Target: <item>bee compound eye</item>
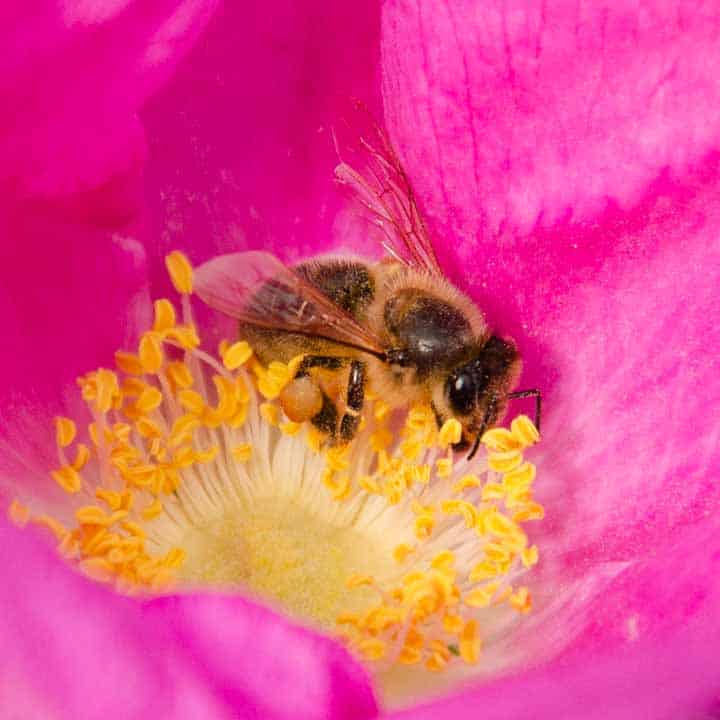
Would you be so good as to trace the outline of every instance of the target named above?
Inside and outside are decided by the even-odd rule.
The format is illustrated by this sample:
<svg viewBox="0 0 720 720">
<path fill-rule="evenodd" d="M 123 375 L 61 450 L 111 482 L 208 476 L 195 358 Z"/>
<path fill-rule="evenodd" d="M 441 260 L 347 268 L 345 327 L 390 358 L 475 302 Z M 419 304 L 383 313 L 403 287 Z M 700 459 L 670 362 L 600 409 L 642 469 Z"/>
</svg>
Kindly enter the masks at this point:
<svg viewBox="0 0 720 720">
<path fill-rule="evenodd" d="M 474 408 L 476 403 L 477 389 L 475 381 L 472 375 L 466 371 L 462 371 L 451 374 L 447 381 L 446 386 L 449 401 L 451 406 L 455 412 L 461 415 L 468 415 Z"/>
</svg>

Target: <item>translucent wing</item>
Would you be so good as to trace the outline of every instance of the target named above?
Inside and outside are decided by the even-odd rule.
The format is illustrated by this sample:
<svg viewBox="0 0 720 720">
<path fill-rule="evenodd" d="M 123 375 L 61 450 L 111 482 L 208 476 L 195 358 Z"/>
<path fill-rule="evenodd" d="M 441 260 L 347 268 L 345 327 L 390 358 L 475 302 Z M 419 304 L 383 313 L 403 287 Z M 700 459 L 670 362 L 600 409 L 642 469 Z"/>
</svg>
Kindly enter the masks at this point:
<svg viewBox="0 0 720 720">
<path fill-rule="evenodd" d="M 329 339 L 374 354 L 383 354 L 383 349 L 374 335 L 318 289 L 269 253 L 253 251 L 223 255 L 212 259 L 195 270 L 193 285 L 200 298 L 211 307 L 244 323 Z"/>
<path fill-rule="evenodd" d="M 346 161 L 342 158 L 335 170 L 336 177 L 343 183 L 353 188 L 358 194 L 360 201 L 370 213 L 371 221 L 380 228 L 384 236 L 382 245 L 391 256 L 409 266 L 442 276 L 442 272 L 424 222 L 417 206 L 412 186 L 396 154 L 384 132 L 373 122 L 369 135 L 371 139 L 361 138 L 359 146 Z M 370 114 L 360 108 L 360 112 L 368 118 Z"/>
</svg>

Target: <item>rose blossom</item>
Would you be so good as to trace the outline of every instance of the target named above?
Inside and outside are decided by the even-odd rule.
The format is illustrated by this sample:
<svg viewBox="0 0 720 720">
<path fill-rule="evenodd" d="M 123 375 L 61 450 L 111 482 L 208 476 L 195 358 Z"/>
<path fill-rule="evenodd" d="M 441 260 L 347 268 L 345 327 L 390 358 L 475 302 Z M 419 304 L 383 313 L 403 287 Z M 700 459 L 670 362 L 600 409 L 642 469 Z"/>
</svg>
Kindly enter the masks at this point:
<svg viewBox="0 0 720 720">
<path fill-rule="evenodd" d="M 344 201 L 332 184 L 333 152 L 326 133 L 348 95 L 376 101 L 380 79 L 386 124 L 405 161 L 450 277 L 479 303 L 495 327 L 515 337 L 526 361 L 523 383 L 544 388 L 547 412 L 538 458 L 540 498 L 549 512 L 536 537 L 543 559 L 531 581 L 536 611 L 490 649 L 488 673 L 513 673 L 420 709 L 407 710 L 407 717 L 579 714 L 602 708 L 603 715 L 663 717 L 707 709 L 717 686 L 710 649 L 717 636 L 717 541 L 716 349 L 718 337 L 717 87 L 712 68 L 718 19 L 678 8 L 501 9 L 485 4 L 413 6 L 391 3 L 378 7 L 322 12 L 315 7 L 219 9 L 189 55 L 174 69 L 209 17 L 209 5 L 108 3 L 102 10 L 80 3 L 53 7 L 41 23 L 17 10 L 5 28 L 13 51 L 4 71 L 3 212 L 3 300 L 6 382 L 1 412 L 7 496 L 31 497 L 49 513 L 68 501 L 46 474 L 55 462 L 51 418 L 76 412 L 75 376 L 112 361 L 113 350 L 130 346 L 151 321 L 149 299 L 169 293 L 161 259 L 178 246 L 197 264 L 219 252 L 264 246 L 289 261 L 337 246 L 369 253 L 372 245 L 336 214 Z M 132 712 L 279 717 L 373 717 L 374 702 L 363 673 L 340 647 L 238 597 L 197 594 L 140 602 L 119 597 L 72 573 L 28 533 L 6 528 L 2 705 L 32 715 L 98 716 L 119 701 Z"/>
</svg>

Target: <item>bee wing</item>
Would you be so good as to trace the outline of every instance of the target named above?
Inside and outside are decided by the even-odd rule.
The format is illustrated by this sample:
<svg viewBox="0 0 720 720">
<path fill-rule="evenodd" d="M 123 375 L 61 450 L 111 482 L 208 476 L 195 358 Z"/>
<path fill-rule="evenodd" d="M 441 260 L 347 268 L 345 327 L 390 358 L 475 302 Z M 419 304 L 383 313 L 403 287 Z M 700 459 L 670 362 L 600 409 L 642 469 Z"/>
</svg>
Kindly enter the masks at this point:
<svg viewBox="0 0 720 720">
<path fill-rule="evenodd" d="M 383 246 L 390 255 L 402 263 L 435 275 L 443 276 L 428 232 L 416 202 L 413 189 L 396 153 L 383 130 L 372 121 L 372 143 L 363 137 L 352 161 L 356 167 L 342 160 L 335 170 L 338 180 L 354 189 L 357 193 L 361 202 L 370 213 L 372 222 L 380 228 L 384 235 Z M 365 115 L 369 118 L 369 112 L 365 111 Z"/>
<path fill-rule="evenodd" d="M 195 270 L 193 285 L 200 298 L 211 307 L 244 323 L 324 338 L 374 354 L 383 354 L 383 349 L 376 337 L 323 293 L 271 254 L 257 251 L 217 256 Z"/>
</svg>

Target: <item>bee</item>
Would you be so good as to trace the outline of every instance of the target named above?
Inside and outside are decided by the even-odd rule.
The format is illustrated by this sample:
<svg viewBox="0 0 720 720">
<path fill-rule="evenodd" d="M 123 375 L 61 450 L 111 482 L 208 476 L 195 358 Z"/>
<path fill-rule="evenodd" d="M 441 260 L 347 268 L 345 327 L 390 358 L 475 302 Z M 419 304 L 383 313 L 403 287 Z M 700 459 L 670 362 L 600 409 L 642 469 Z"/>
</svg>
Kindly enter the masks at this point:
<svg viewBox="0 0 720 720">
<path fill-rule="evenodd" d="M 537 389 L 514 392 L 522 364 L 514 341 L 491 332 L 480 309 L 444 276 L 407 176 L 383 132 L 376 128 L 377 145 L 362 141 L 363 170 L 358 171 L 342 160 L 336 169 L 336 178 L 353 189 L 372 223 L 380 229 L 386 257 L 377 263 L 360 259 L 321 257 L 289 267 L 267 252 L 254 251 L 218 256 L 196 269 L 195 290 L 207 305 L 240 321 L 240 335 L 250 342 L 262 364 L 303 356 L 292 379 L 278 397 L 286 416 L 296 422 L 310 422 L 337 444 L 349 442 L 357 432 L 366 394 L 370 391 L 393 408 L 424 402 L 432 407 L 439 428 L 449 417 L 459 420 L 463 434 L 453 449 L 474 455 L 483 433 L 503 419 L 510 398 L 535 397 L 535 425 L 540 426 L 541 395 Z"/>
</svg>

